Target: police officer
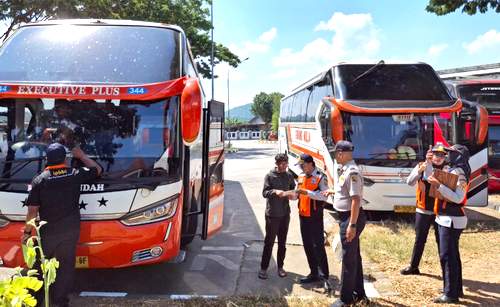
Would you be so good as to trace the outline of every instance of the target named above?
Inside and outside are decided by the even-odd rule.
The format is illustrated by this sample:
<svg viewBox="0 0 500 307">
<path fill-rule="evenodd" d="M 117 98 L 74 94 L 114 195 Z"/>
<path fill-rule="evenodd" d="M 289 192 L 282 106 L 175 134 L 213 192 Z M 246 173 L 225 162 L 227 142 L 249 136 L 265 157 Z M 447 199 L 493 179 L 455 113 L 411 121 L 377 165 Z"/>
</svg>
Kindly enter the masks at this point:
<svg viewBox="0 0 500 307">
<path fill-rule="evenodd" d="M 418 164 L 411 172 L 407 179 L 407 183 L 411 186 L 417 184 L 416 195 L 417 202 L 416 203 L 415 230 L 416 236 L 410 266 L 400 271 L 402 275 L 420 274 L 419 265 L 424 249 L 430 227 L 433 225 L 436 241 L 439 248 L 439 240 L 438 227 L 435 221 L 434 207 L 435 203 L 435 199 L 429 195 L 430 188 L 430 184 L 426 179 L 431 176 L 434 169 L 441 169 L 445 166 L 446 150 L 442 143 L 437 143 L 434 147 L 427 152 L 426 161 Z"/>
<path fill-rule="evenodd" d="M 459 248 L 459 239 L 461 234 L 467 223 L 467 218 L 463 207 L 465 206 L 467 198 L 468 183 L 470 178 L 471 170 L 468 162 L 469 158 L 469 151 L 465 146 L 457 144 L 448 149 L 449 162 L 450 168 L 444 170 L 458 176 L 457 184 L 454 191 L 443 184 L 434 176 L 430 176 L 428 180 L 430 184 L 436 186 L 438 191 L 444 199 L 438 199 L 436 210 L 436 222 L 438 225 L 439 238 L 440 242 L 439 249 L 444 285 L 443 294 L 434 300 L 435 303 L 458 303 L 459 297 L 463 295 L 462 276 L 462 272 Z"/>
<path fill-rule="evenodd" d="M 40 220 L 48 222 L 41 229 L 42 248 L 47 258 L 55 257 L 59 262 L 56 281 L 51 287 L 51 302 L 58 306 L 67 306 L 69 301 L 67 296 L 72 288 L 75 271 L 76 247 L 80 232 L 80 213 L 79 209 L 80 185 L 99 176 L 102 170 L 98 164 L 87 156 L 81 149 L 75 147 L 72 151 L 73 157 L 82 161 L 85 167 L 77 168 L 70 168 L 65 164 L 66 152 L 64 146 L 58 143 L 48 145 L 46 152 L 46 167 L 44 171 L 33 179 L 27 201 L 28 211 L 26 219 L 28 221 L 39 216 Z M 25 242 L 33 233 L 32 226 L 26 224 L 22 241 Z M 43 299 L 43 291 L 39 291 L 36 297 L 40 306 Z"/>
<path fill-rule="evenodd" d="M 352 153 L 355 148 L 351 142 L 342 140 L 336 143 L 334 149 L 335 158 L 338 167 L 337 172 L 334 177 L 334 190 L 322 193 L 326 195 L 334 194 L 334 207 L 339 216 L 340 236 L 342 247 L 342 260 L 341 283 L 340 298 L 331 306 L 345 306 L 362 301 L 368 302 L 364 288 L 362 262 L 360 251 L 359 237 L 365 226 L 366 221 L 366 217 L 361 205 L 361 201 L 363 192 L 363 179 L 360 171 L 358 167 L 354 162 Z"/>
<path fill-rule="evenodd" d="M 298 164 L 301 168 L 303 172 L 298 176 L 298 200 L 300 227 L 304 250 L 306 255 L 310 270 L 310 274 L 300 279 L 300 283 L 309 283 L 322 280 L 325 281 L 325 286 L 329 291 L 330 287 L 328 282 L 329 274 L 329 270 L 327 257 L 324 245 L 324 235 L 323 212 L 324 201 L 328 198 L 320 193 L 329 189 L 325 175 L 316 168 L 313 157 L 308 154 L 302 154 Z M 318 266 L 321 270 L 321 276 L 318 268 Z"/>
</svg>

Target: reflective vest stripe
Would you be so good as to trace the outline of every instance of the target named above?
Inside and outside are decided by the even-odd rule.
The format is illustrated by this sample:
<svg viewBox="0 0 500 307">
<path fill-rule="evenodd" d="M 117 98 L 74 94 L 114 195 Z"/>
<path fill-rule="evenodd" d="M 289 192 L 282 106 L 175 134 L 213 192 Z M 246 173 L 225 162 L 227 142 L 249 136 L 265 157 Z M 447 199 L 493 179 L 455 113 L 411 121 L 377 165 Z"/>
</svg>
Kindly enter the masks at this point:
<svg viewBox="0 0 500 307">
<path fill-rule="evenodd" d="M 318 189 L 321 178 L 320 176 L 314 176 L 306 177 L 304 174 L 299 176 L 298 188 L 303 189 L 310 191 L 314 191 Z M 299 199 L 299 216 L 310 217 L 311 215 L 311 200 L 309 196 L 300 194 Z M 317 206 L 314 202 L 313 206 Z M 316 210 L 315 207 L 312 209 Z"/>
</svg>

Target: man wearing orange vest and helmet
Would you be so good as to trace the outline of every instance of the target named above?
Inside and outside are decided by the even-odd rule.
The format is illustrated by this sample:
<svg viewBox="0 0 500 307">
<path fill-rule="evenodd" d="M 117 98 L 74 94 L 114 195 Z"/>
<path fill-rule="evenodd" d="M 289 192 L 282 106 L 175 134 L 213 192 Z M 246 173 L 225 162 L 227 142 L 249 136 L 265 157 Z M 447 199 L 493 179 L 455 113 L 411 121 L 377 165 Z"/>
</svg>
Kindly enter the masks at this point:
<svg viewBox="0 0 500 307">
<path fill-rule="evenodd" d="M 416 194 L 416 200 L 415 232 L 416 234 L 411 261 L 409 266 L 400 271 L 402 275 L 416 275 L 420 274 L 419 265 L 424 249 L 430 227 L 433 225 L 436 241 L 439 248 L 439 240 L 438 227 L 435 221 L 435 216 L 434 209 L 435 199 L 429 195 L 431 185 L 426 179 L 431 176 L 434 169 L 441 169 L 445 168 L 446 149 L 442 143 L 438 143 L 428 151 L 426 155 L 426 161 L 418 164 L 411 172 L 406 181 L 408 185 L 412 186 L 417 185 Z"/>
<path fill-rule="evenodd" d="M 316 168 L 314 160 L 312 156 L 308 154 L 302 154 L 298 163 L 303 171 L 298 178 L 298 200 L 301 235 L 304 249 L 310 269 L 310 274 L 300 279 L 300 283 L 310 283 L 324 279 L 326 288 L 330 288 L 328 281 L 329 275 L 329 270 L 327 257 L 324 242 L 323 205 L 327 197 L 321 194 L 322 191 L 328 190 L 328 186 L 326 176 Z M 318 266 L 321 270 L 321 276 L 319 272 Z"/>
</svg>

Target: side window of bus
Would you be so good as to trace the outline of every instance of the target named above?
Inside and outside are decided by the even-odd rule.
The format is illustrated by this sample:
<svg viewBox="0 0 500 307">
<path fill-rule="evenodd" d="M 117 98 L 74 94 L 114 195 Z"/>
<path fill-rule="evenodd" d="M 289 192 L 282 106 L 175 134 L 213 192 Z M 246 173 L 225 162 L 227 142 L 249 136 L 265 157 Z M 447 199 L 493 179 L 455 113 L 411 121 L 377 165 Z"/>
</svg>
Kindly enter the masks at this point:
<svg viewBox="0 0 500 307">
<path fill-rule="evenodd" d="M 305 116 L 307 105 L 307 101 L 309 97 L 310 92 L 306 90 L 302 90 L 294 95 L 293 101 L 292 105 L 293 105 L 291 112 L 292 112 L 292 121 L 295 122 L 302 122 L 305 120 Z"/>
<path fill-rule="evenodd" d="M 320 121 L 322 137 L 325 144 L 330 153 L 332 149 L 333 151 L 334 142 L 332 137 L 331 116 L 331 109 L 329 106 L 323 105 L 321 110 L 320 117 Z"/>
<path fill-rule="evenodd" d="M 328 75 L 325 79 L 314 85 L 311 96 L 309 100 L 307 111 L 307 117 L 306 121 L 314 121 L 315 117 L 318 107 L 321 103 L 322 99 L 327 96 L 333 96 L 332 88 L 330 78 Z"/>
<path fill-rule="evenodd" d="M 481 148 L 476 145 L 476 118 L 475 109 L 471 108 L 464 107 L 460 115 L 457 120 L 458 129 L 457 130 L 457 143 L 463 145 L 467 146 L 469 150 L 471 155 L 477 153 Z"/>
</svg>

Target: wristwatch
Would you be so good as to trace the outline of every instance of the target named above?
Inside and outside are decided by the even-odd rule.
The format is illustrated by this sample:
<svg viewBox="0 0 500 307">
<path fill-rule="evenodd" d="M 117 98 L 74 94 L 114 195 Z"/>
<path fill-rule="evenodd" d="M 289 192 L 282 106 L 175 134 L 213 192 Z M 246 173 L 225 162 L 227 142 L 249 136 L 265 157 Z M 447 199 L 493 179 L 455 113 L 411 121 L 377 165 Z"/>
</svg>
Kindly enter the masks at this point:
<svg viewBox="0 0 500 307">
<path fill-rule="evenodd" d="M 349 227 L 354 228 L 356 228 L 356 223 L 353 223 L 349 224 Z"/>
</svg>

